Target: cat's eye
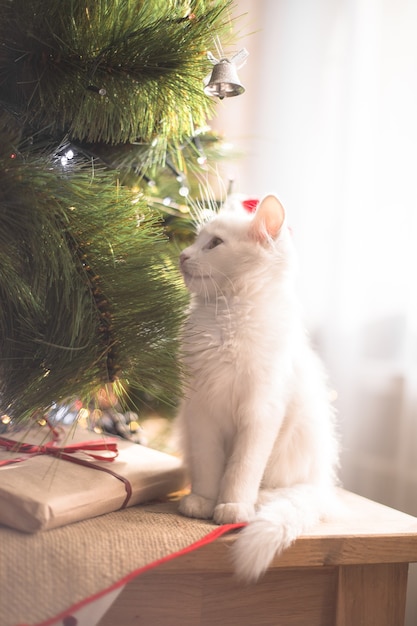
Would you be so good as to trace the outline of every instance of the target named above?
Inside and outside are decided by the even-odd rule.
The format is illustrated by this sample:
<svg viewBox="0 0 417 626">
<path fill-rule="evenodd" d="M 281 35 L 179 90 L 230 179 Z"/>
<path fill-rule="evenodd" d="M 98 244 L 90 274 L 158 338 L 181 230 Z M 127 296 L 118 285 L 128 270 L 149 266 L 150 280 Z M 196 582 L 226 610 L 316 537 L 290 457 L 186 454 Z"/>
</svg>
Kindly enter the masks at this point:
<svg viewBox="0 0 417 626">
<path fill-rule="evenodd" d="M 218 246 L 223 243 L 223 241 L 220 237 L 214 236 L 212 238 L 207 245 L 208 250 L 209 249 L 212 249 Z"/>
</svg>

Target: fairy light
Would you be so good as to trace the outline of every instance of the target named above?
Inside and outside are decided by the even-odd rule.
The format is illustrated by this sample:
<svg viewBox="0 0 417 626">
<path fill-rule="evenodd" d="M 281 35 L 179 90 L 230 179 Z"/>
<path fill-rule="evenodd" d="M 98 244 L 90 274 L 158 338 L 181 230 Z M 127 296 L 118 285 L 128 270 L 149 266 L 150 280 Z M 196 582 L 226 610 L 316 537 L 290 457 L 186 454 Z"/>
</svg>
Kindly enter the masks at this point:
<svg viewBox="0 0 417 626">
<path fill-rule="evenodd" d="M 82 407 L 78 410 L 77 419 L 77 424 L 81 426 L 82 428 L 86 428 L 88 427 L 88 423 L 89 413 L 88 409 Z"/>
<path fill-rule="evenodd" d="M 69 161 L 73 159 L 75 155 L 72 149 L 69 149 L 61 156 L 60 161 L 62 166 L 66 166 L 67 165 Z"/>
<path fill-rule="evenodd" d="M 5 414 L 1 416 L 1 422 L 6 425 L 10 423 L 11 421 L 11 417 L 9 415 Z"/>
<path fill-rule="evenodd" d="M 105 96 L 107 93 L 107 91 L 104 87 L 100 88 L 94 85 L 88 85 L 87 88 L 88 90 L 96 93 L 100 95 L 101 96 Z"/>
<path fill-rule="evenodd" d="M 233 149 L 234 151 L 234 146 L 232 143 L 228 142 L 223 142 L 220 147 L 221 151 L 226 153 L 231 152 Z"/>
<path fill-rule="evenodd" d="M 189 188 L 185 186 L 181 186 L 179 190 L 179 195 L 183 197 L 187 197 L 189 194 Z"/>
<path fill-rule="evenodd" d="M 202 143 L 198 134 L 195 134 L 192 138 L 192 142 L 194 145 L 199 154 L 197 158 L 197 162 L 200 166 L 204 166 L 207 162 L 207 158 L 204 152 L 203 148 Z"/>
</svg>

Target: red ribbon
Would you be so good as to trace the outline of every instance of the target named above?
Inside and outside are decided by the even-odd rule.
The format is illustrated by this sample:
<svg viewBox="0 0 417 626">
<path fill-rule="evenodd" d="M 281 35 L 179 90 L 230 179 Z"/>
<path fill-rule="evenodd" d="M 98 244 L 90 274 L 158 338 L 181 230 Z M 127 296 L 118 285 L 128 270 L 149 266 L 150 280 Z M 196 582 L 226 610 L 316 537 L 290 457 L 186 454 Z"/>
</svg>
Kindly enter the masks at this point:
<svg viewBox="0 0 417 626">
<path fill-rule="evenodd" d="M 26 456 L 0 461 L 0 467 L 25 461 L 34 456 L 43 455 L 51 455 L 70 462 L 108 473 L 124 483 L 126 494 L 125 500 L 120 508 L 125 508 L 132 494 L 132 488 L 130 483 L 127 478 L 118 474 L 112 470 L 106 467 L 100 466 L 88 460 L 73 456 L 74 453 L 83 452 L 88 456 L 98 461 L 113 462 L 118 455 L 117 440 L 113 439 L 108 439 L 105 441 L 93 440 L 85 441 L 78 443 L 72 443 L 62 446 L 57 445 L 61 435 L 58 429 L 52 427 L 48 424 L 53 440 L 40 445 L 17 441 L 0 436 L 0 446 L 11 452 L 23 452 Z M 103 451 L 110 452 L 110 454 L 97 454 L 97 451 Z"/>
<path fill-rule="evenodd" d="M 104 442 L 92 440 L 79 443 L 73 443 L 63 446 L 58 446 L 56 439 L 40 445 L 17 441 L 2 437 L 0 437 L 0 446 L 11 452 L 21 452 L 31 456 L 46 454 L 60 457 L 63 453 L 68 454 L 73 454 L 77 452 L 84 452 L 89 456 L 95 460 L 112 462 L 118 455 L 117 440 L 111 440 Z M 0 466 L 25 461 L 29 457 L 19 457 L 11 460 L 0 461 Z M 110 455 L 106 455 L 94 453 L 94 451 L 102 451 L 105 450 L 110 452 Z"/>
</svg>

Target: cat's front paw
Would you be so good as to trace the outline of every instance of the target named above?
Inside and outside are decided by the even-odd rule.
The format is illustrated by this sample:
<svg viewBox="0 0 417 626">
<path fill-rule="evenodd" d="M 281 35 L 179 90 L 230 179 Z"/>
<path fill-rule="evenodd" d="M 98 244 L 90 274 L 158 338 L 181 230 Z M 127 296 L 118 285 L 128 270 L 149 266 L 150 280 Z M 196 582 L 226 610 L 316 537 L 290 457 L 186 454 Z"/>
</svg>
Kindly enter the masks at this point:
<svg viewBox="0 0 417 626">
<path fill-rule="evenodd" d="M 243 523 L 248 522 L 254 518 L 255 514 L 255 508 L 253 505 L 245 503 L 221 503 L 216 506 L 213 514 L 214 521 L 218 524 Z"/>
<path fill-rule="evenodd" d="M 185 496 L 180 502 L 179 507 L 179 512 L 186 516 L 195 518 L 208 519 L 212 517 L 215 505 L 215 501 L 196 494 L 191 493 Z"/>
</svg>

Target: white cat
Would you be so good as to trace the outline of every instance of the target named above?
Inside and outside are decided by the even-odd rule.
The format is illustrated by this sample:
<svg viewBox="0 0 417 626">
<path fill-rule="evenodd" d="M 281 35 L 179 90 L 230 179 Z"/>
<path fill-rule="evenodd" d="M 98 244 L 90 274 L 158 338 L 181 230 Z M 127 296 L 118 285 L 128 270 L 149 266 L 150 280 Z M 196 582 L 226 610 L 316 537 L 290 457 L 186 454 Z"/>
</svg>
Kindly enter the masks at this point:
<svg viewBox="0 0 417 626">
<path fill-rule="evenodd" d="M 295 261 L 292 237 L 286 225 L 284 208 L 274 195 L 268 195 L 260 203 L 254 215 L 242 210 L 222 211 L 201 227 L 195 242 L 180 254 L 180 267 L 186 284 L 192 295 L 190 308 L 183 335 L 183 357 L 185 368 L 184 398 L 179 417 L 183 440 L 185 459 L 191 475 L 191 493 L 180 501 L 180 513 L 191 517 L 212 518 L 218 524 L 248 522 L 232 548 L 237 575 L 242 579 L 255 581 L 265 570 L 274 556 L 290 545 L 299 535 L 308 531 L 325 514 L 331 502 L 338 456 L 338 445 L 333 426 L 333 414 L 321 364 L 309 345 L 300 317 L 294 283 Z"/>
</svg>

